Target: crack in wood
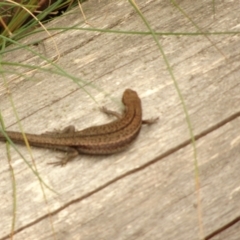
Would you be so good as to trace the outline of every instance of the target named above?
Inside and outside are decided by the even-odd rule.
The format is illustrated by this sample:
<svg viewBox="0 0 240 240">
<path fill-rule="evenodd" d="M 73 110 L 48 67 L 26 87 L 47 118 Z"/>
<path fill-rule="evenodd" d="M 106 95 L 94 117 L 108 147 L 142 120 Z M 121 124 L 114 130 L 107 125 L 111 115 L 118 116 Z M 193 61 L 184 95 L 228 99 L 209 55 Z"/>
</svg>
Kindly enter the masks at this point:
<svg viewBox="0 0 240 240">
<path fill-rule="evenodd" d="M 187 146 L 192 143 L 191 139 L 188 139 L 175 147 L 170 149 L 159 156 L 146 163 L 119 176 L 109 181 L 95 189 L 83 195 L 82 196 L 71 201 L 59 208 L 48 214 L 46 214 L 32 222 L 20 228 L 13 233 L 14 235 L 22 231 L 27 228 L 32 226 L 48 217 L 56 215 L 58 213 L 71 205 L 79 202 L 95 194 L 109 186 L 114 183 L 130 175 L 140 171 L 162 159 L 176 152 L 182 148 Z M 195 136 L 195 140 L 197 140 L 216 130 L 221 127 L 239 117 L 240 116 L 240 112 L 238 112 L 207 129 L 201 133 L 200 133 Z M 213 232 L 205 237 L 203 240 L 208 240 L 230 227 L 239 221 L 240 221 L 240 215 L 233 220 Z M 9 238 L 9 234 L 0 239 L 1 240 L 5 240 Z"/>
</svg>

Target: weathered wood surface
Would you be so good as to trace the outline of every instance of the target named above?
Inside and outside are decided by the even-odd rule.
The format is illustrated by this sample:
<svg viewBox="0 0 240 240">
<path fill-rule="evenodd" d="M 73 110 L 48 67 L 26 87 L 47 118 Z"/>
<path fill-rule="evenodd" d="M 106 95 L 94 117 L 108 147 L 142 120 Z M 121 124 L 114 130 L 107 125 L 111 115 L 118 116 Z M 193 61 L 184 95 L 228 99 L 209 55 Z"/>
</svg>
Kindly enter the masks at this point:
<svg viewBox="0 0 240 240">
<path fill-rule="evenodd" d="M 69 74 L 103 89 L 117 99 L 118 103 L 125 88 L 131 88 L 138 91 L 143 103 L 144 118 L 160 116 L 158 124 L 143 128 L 139 137 L 127 151 L 107 157 L 80 156 L 63 168 L 48 166 L 47 162 L 57 161 L 62 154 L 49 150 L 32 148 L 32 153 L 39 173 L 44 182 L 56 191 L 59 195 L 45 188 L 46 202 L 39 181 L 19 155 L 11 147 L 11 156 L 16 182 L 17 209 L 14 239 L 163 239 L 200 239 L 199 230 L 202 225 L 206 239 L 221 239 L 236 240 L 240 238 L 240 173 L 240 134 L 240 114 L 239 93 L 240 59 L 238 51 L 240 47 L 239 35 L 213 35 L 209 37 L 222 52 L 226 58 L 203 36 L 158 36 L 160 42 L 172 67 L 189 112 L 194 134 L 199 137 L 196 143 L 198 158 L 200 189 L 200 200 L 197 196 L 193 152 L 184 112 L 169 73 L 157 47 L 151 36 L 102 33 L 76 30 L 60 33 L 55 29 L 54 38 L 61 54 L 56 64 Z M 121 110 L 120 104 L 116 104 L 101 91 L 87 87 L 97 103 L 92 100 L 76 83 L 66 77 L 39 70 L 30 74 L 24 74 L 25 78 L 13 79 L 14 75 L 5 74 L 14 103 L 25 132 L 40 133 L 73 124 L 79 129 L 103 123 L 111 119 L 98 112 L 98 104 Z M 134 31 L 147 31 L 144 24 L 127 1 L 90 1 L 82 5 L 88 21 L 93 27 Z M 215 3 L 215 16 L 211 1 L 181 1 L 180 5 L 203 31 L 238 31 L 240 16 L 237 10 L 237 3 L 229 2 Z M 139 7 L 156 32 L 197 32 L 196 28 L 173 5 L 165 1 L 138 1 Z M 9 238 L 13 216 L 13 199 L 12 180 L 7 159 L 6 147 L 5 143 L 0 143 L 1 195 L 1 221 L 0 240 Z M 7 128 L 13 130 L 19 130 L 6 89 L 1 80 L 0 110 Z M 3 60 L 41 66 L 43 60 L 26 50 L 19 50 L 4 55 Z M 42 33 L 23 41 L 30 42 L 34 39 L 44 39 L 42 44 L 30 47 L 52 60 L 56 55 L 51 38 L 46 40 L 46 34 Z M 75 10 L 71 15 L 64 16 L 48 25 L 55 27 L 71 26 L 79 23 L 79 27 L 86 27 L 79 12 Z M 26 146 L 17 146 L 26 159 L 32 161 Z M 202 223 L 199 223 L 198 207 L 201 203 Z M 18 67 L 16 71 L 24 73 L 27 69 Z"/>
</svg>

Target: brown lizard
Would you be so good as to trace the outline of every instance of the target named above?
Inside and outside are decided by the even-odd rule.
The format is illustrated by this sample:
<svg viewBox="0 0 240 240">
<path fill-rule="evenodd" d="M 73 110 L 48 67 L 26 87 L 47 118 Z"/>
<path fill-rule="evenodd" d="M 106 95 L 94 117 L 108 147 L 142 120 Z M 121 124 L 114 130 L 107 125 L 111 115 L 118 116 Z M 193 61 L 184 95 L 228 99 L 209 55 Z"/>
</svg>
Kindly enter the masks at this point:
<svg viewBox="0 0 240 240">
<path fill-rule="evenodd" d="M 29 143 L 29 145 L 39 147 L 50 148 L 67 152 L 67 156 L 60 161 L 52 164 L 61 165 L 65 165 L 70 160 L 80 153 L 98 155 L 112 154 L 120 151 L 128 146 L 137 136 L 143 123 L 151 124 L 158 119 L 146 120 L 142 120 L 142 112 L 141 101 L 136 92 L 130 89 L 126 89 L 123 94 L 122 101 L 125 106 L 125 110 L 122 116 L 116 112 L 110 111 L 104 108 L 102 110 L 108 114 L 115 115 L 118 119 L 112 122 L 98 126 L 90 127 L 79 131 L 75 131 L 75 127 L 71 126 L 66 127 L 62 132 L 49 132 L 41 134 L 40 135 L 27 133 L 25 134 Z M 24 143 L 23 133 L 11 131 L 5 131 L 5 134 L 15 143 Z M 6 136 L 2 133 L 0 133 L 0 141 L 6 141 Z"/>
</svg>

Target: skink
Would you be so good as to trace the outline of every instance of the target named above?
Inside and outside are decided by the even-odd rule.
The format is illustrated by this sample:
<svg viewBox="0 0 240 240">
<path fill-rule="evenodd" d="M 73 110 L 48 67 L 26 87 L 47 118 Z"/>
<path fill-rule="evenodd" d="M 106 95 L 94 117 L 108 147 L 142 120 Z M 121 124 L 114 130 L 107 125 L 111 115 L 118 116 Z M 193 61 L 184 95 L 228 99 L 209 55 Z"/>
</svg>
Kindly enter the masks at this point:
<svg viewBox="0 0 240 240">
<path fill-rule="evenodd" d="M 66 128 L 61 132 L 49 132 L 38 135 L 27 133 L 25 134 L 29 143 L 29 145 L 38 147 L 49 148 L 64 151 L 69 154 L 59 162 L 53 163 L 57 165 L 65 165 L 70 160 L 81 153 L 88 154 L 99 155 L 112 154 L 120 151 L 127 147 L 137 136 L 141 129 L 142 123 L 152 124 L 156 119 L 142 121 L 142 112 L 141 101 L 136 92 L 130 89 L 126 89 L 123 94 L 122 101 L 125 106 L 125 110 L 122 116 L 112 111 L 104 109 L 104 112 L 117 116 L 119 118 L 112 122 L 105 124 L 84 129 L 79 131 L 75 131 L 74 127 L 70 126 Z M 11 131 L 7 131 L 5 132 L 14 143 L 24 143 L 23 133 Z M 0 132 L 0 141 L 6 141 L 6 137 Z"/>
</svg>

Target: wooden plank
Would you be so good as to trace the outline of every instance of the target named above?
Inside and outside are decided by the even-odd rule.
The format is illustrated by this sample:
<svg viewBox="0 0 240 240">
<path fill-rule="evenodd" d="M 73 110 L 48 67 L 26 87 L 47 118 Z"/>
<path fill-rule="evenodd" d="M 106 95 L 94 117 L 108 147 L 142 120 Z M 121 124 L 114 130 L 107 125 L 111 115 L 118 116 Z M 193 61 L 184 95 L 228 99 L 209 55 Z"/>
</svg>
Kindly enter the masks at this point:
<svg viewBox="0 0 240 240">
<path fill-rule="evenodd" d="M 101 189 L 96 188 L 94 192 L 89 192 L 89 196 L 82 196 L 83 183 L 79 178 L 79 184 L 74 185 L 74 190 L 76 197 L 69 200 L 67 204 L 60 207 L 52 216 L 57 238 L 64 238 L 79 239 L 96 239 L 139 239 L 199 239 L 198 230 L 198 215 L 196 207 L 197 203 L 194 174 L 194 166 L 191 145 L 182 149 L 163 159 L 133 172 L 129 171 L 126 175 L 111 182 Z M 239 209 L 240 196 L 239 191 L 239 185 L 240 177 L 237 170 L 240 166 L 239 157 L 239 134 L 234 130 L 240 128 L 240 119 L 235 120 L 214 132 L 197 141 L 199 168 L 199 177 L 201 184 L 200 192 L 203 217 L 203 224 L 206 235 L 220 228 L 240 214 Z M 49 224 L 48 216 L 25 230 L 27 234 L 40 236 L 44 239 L 50 239 L 52 235 L 51 229 L 46 229 Z M 239 228 L 235 228 L 234 238 L 230 234 L 226 239 L 235 240 Z M 27 235 L 24 231 L 17 235 L 16 239 L 22 239 Z"/>
<path fill-rule="evenodd" d="M 114 104 L 104 93 L 90 87 L 87 88 L 99 104 L 115 109 L 120 109 L 120 101 L 123 90 L 128 87 L 138 91 L 143 103 L 144 118 L 160 116 L 160 121 L 155 125 L 143 128 L 139 137 L 129 150 L 109 157 L 80 156 L 64 168 L 54 168 L 45 164 L 56 160 L 63 154 L 41 149 L 33 149 L 33 153 L 40 175 L 47 184 L 60 194 L 59 196 L 46 189 L 48 204 L 45 203 L 40 185 L 37 179 L 18 155 L 12 150 L 11 154 L 17 185 L 17 218 L 15 230 L 20 231 L 15 238 L 47 239 L 52 237 L 52 230 L 46 217 L 47 212 L 59 211 L 53 218 L 53 224 L 60 238 L 79 239 L 79 234 L 84 239 L 110 239 L 114 238 L 125 239 L 155 239 L 156 235 L 164 239 L 198 239 L 198 223 L 196 210 L 192 205 L 198 203 L 194 191 L 194 182 L 192 148 L 188 145 L 189 132 L 181 105 L 168 71 L 151 36 L 109 34 L 96 32 L 83 32 L 76 29 L 65 33 L 56 33 L 55 40 L 60 48 L 61 57 L 57 63 L 67 73 L 90 82 L 116 97 L 118 103 Z M 240 108 L 238 103 L 240 87 L 238 81 L 240 63 L 238 54 L 235 49 L 239 49 L 239 36 L 221 35 L 210 37 L 228 58 L 227 61 L 204 36 L 193 37 L 185 36 L 180 37 L 166 36 L 159 38 L 170 62 L 189 111 L 194 133 L 202 137 L 198 146 L 201 185 L 203 189 L 203 205 L 204 227 L 207 235 L 224 225 L 239 215 L 237 211 L 238 195 L 238 184 L 237 139 L 238 119 Z M 92 125 L 100 124 L 111 120 L 99 113 L 97 104 L 75 83 L 63 76 L 39 71 L 25 76 L 33 80 L 17 79 L 9 86 L 20 120 L 26 132 L 40 133 L 73 124 L 79 129 Z M 146 27 L 128 3 L 108 1 L 100 2 L 90 1 L 83 5 L 90 23 L 99 28 L 128 29 L 145 31 Z M 181 6 L 203 28 L 211 22 L 211 28 L 219 31 L 238 28 L 239 16 L 234 9 L 234 4 L 220 3 L 216 5 L 216 16 L 212 22 L 212 5 L 208 2 L 200 2 L 192 5 L 187 1 L 182 1 Z M 139 1 L 141 9 L 155 31 L 197 31 L 170 3 L 155 1 Z M 13 200 L 5 145 L 1 143 L 0 148 L 1 181 L 1 218 L 5 224 L 1 231 L 0 239 L 6 239 L 11 227 Z M 6 92 L 0 96 L 1 111 L 7 127 L 15 130 L 19 128 Z M 13 61 L 41 65 L 44 61 L 25 50 L 12 52 L 4 57 L 4 61 Z M 44 39 L 43 43 L 33 49 L 42 53 L 51 59 L 56 56 L 51 39 Z M 77 13 L 66 16 L 49 25 L 55 26 L 70 25 L 82 21 Z M 18 146 L 23 155 L 30 160 L 26 147 Z M 236 193 L 236 197 L 229 201 L 230 192 Z M 208 132 L 212 132 L 213 137 L 203 136 Z M 230 126 L 220 127 L 226 122 L 230 122 Z M 17 70 L 25 73 L 24 67 Z M 221 189 L 217 189 L 220 181 Z M 45 220 L 37 222 L 41 217 Z"/>
</svg>

